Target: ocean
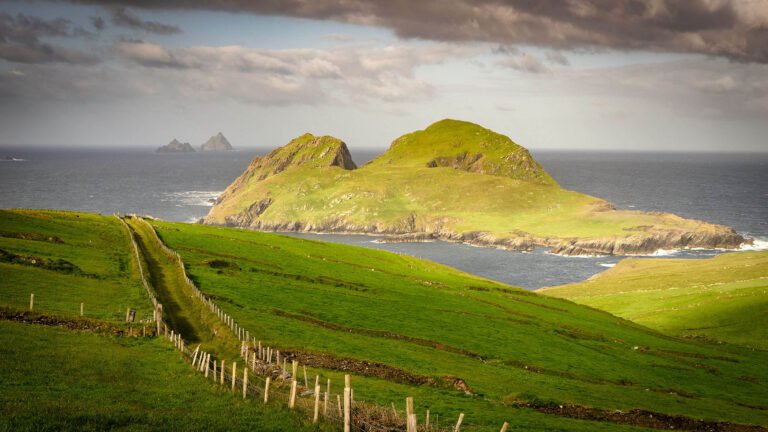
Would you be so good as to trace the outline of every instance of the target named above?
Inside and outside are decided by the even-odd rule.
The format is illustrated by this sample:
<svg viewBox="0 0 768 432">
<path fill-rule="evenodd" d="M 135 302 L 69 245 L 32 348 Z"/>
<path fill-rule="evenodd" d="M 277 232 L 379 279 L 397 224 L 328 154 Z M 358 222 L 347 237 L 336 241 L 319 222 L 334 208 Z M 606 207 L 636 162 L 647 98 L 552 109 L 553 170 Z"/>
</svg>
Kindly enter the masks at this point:
<svg viewBox="0 0 768 432">
<path fill-rule="evenodd" d="M 207 213 L 214 198 L 245 169 L 254 156 L 265 153 L 270 149 L 254 149 L 229 152 L 180 154 L 157 154 L 148 150 L 124 149 L 114 150 L 17 148 L 0 148 L 0 160 L 8 156 L 24 161 L 0 161 L 0 208 L 44 208 L 89 211 L 101 213 L 134 213 L 183 222 L 195 221 Z M 564 187 L 603 198 L 615 203 L 618 208 L 671 212 L 683 216 L 731 226 L 744 235 L 757 239 L 759 248 L 768 242 L 768 154 L 728 154 L 618 153 L 558 151 L 532 151 L 533 156 Z M 375 236 L 291 234 L 307 238 L 352 244 L 412 255 L 438 262 L 481 276 L 530 289 L 583 280 L 617 263 L 622 257 L 563 257 L 549 254 L 543 249 L 527 254 L 441 242 L 385 244 L 374 242 Z M 685 251 L 660 254 L 686 258 L 712 257 L 722 251 Z M 350 149 L 357 164 L 362 164 L 381 152 Z"/>
</svg>

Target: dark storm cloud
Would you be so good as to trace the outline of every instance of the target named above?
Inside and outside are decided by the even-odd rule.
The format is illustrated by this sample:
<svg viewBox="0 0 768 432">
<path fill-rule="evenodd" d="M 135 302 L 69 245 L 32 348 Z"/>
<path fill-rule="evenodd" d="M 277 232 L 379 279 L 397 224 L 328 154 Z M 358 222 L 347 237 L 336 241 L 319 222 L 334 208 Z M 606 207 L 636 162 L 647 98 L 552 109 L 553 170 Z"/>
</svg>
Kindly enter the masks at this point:
<svg viewBox="0 0 768 432">
<path fill-rule="evenodd" d="M 90 19 L 91 25 L 98 31 L 102 31 L 105 27 L 105 22 L 103 18 L 99 16 L 91 16 Z"/>
<path fill-rule="evenodd" d="M 166 35 L 180 33 L 181 29 L 177 26 L 165 24 L 153 21 L 147 21 L 143 20 L 130 10 L 123 7 L 114 7 L 112 10 L 112 15 L 111 20 L 114 25 L 121 27 L 144 30 L 144 31 L 157 34 Z"/>
<path fill-rule="evenodd" d="M 725 57 L 736 61 L 768 63 L 768 2 L 749 0 L 448 0 L 352 0 L 341 2 L 334 0 L 172 0 L 160 2 L 152 0 L 130 0 L 111 3 L 151 9 L 200 9 L 280 15 L 347 22 L 388 27 L 401 37 L 453 41 L 481 41 L 505 44 L 529 44 L 562 50 L 607 48 L 612 49 L 695 53 Z M 71 0 L 102 5 L 106 2 L 93 0 Z"/>
<path fill-rule="evenodd" d="M 0 59 L 18 63 L 44 63 L 55 62 L 77 64 L 89 64 L 98 62 L 97 57 L 81 51 L 62 47 L 43 42 L 40 38 L 51 37 L 90 37 L 91 33 L 79 27 L 73 28 L 70 21 L 62 18 L 47 20 L 32 16 L 21 14 L 14 16 L 4 12 L 0 12 Z"/>
</svg>

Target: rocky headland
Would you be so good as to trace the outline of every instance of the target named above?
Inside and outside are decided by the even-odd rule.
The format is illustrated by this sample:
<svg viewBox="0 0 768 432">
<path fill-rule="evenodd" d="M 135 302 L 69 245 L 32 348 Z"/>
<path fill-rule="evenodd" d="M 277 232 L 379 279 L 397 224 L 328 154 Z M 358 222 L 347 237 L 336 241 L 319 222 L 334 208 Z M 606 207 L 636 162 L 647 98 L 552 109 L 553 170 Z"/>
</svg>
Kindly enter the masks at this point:
<svg viewBox="0 0 768 432">
<path fill-rule="evenodd" d="M 306 134 L 264 156 L 255 158 L 242 175 L 234 181 L 218 199 L 203 223 L 243 227 L 257 230 L 378 235 L 391 242 L 419 242 L 440 240 L 519 251 L 530 251 L 538 247 L 549 248 L 552 253 L 571 256 L 651 254 L 662 249 L 707 248 L 734 249 L 751 242 L 728 227 L 680 217 L 669 213 L 618 210 L 610 203 L 594 197 L 562 189 L 525 149 L 508 138 L 468 122 L 445 120 L 394 141 L 387 152 L 360 168 L 355 165 L 344 142 L 334 137 Z"/>
</svg>

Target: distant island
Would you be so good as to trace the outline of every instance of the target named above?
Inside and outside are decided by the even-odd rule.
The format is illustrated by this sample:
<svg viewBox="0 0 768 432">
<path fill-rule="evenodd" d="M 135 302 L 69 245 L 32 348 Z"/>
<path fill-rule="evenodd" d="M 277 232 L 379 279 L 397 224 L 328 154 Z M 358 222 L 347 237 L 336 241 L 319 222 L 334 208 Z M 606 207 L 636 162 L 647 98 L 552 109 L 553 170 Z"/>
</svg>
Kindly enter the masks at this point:
<svg viewBox="0 0 768 432">
<path fill-rule="evenodd" d="M 170 153 L 191 152 L 195 152 L 194 148 L 187 142 L 183 143 L 179 142 L 177 139 L 173 139 L 169 144 L 159 147 L 156 151 L 158 153 Z"/>
<path fill-rule="evenodd" d="M 200 150 L 204 152 L 211 151 L 228 151 L 233 150 L 232 146 L 223 134 L 220 131 L 218 134 L 209 138 L 210 139 L 200 146 Z"/>
<path fill-rule="evenodd" d="M 607 255 L 650 254 L 662 249 L 709 248 L 733 249 L 750 242 L 729 227 L 684 218 L 668 213 L 619 210 L 605 200 L 564 189 L 534 160 L 526 149 L 505 136 L 466 121 L 442 120 L 423 130 L 404 135 L 394 141 L 388 151 L 360 168 L 355 165 L 344 142 L 334 137 L 305 134 L 265 156 L 255 158 L 241 176 L 234 181 L 216 201 L 203 223 L 242 227 L 259 230 L 377 234 L 386 236 L 388 241 L 427 241 L 435 239 L 521 251 L 545 247 L 553 253 L 564 255 Z"/>
</svg>

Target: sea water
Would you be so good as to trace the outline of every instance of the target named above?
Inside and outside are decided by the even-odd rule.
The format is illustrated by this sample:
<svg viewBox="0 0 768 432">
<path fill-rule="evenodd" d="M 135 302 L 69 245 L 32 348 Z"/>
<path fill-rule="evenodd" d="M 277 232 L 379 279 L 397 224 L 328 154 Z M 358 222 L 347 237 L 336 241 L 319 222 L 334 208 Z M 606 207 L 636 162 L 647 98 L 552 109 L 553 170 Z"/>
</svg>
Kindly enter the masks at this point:
<svg viewBox="0 0 768 432">
<path fill-rule="evenodd" d="M 116 150 L 0 148 L 0 159 L 9 156 L 25 161 L 0 161 L 0 208 L 44 208 L 89 211 L 101 213 L 138 213 L 175 221 L 190 222 L 198 220 L 208 212 L 216 196 L 247 167 L 253 156 L 266 153 L 269 149 L 255 149 L 226 152 L 157 154 L 149 150 L 124 149 Z M 616 204 L 618 208 L 670 212 L 683 216 L 731 226 L 744 235 L 758 239 L 755 248 L 768 246 L 768 162 L 768 154 L 601 153 L 597 152 L 532 151 L 533 155 L 563 187 L 603 198 Z M 522 253 L 441 242 L 388 244 L 375 242 L 376 236 L 299 234 L 300 237 L 351 244 L 412 255 L 448 265 L 478 275 L 531 289 L 583 280 L 617 263 L 622 257 L 561 257 L 540 249 L 530 253 Z M 677 257 L 696 258 L 713 256 L 723 251 L 685 251 L 665 253 Z M 362 164 L 380 152 L 350 149 L 357 164 Z"/>
</svg>

